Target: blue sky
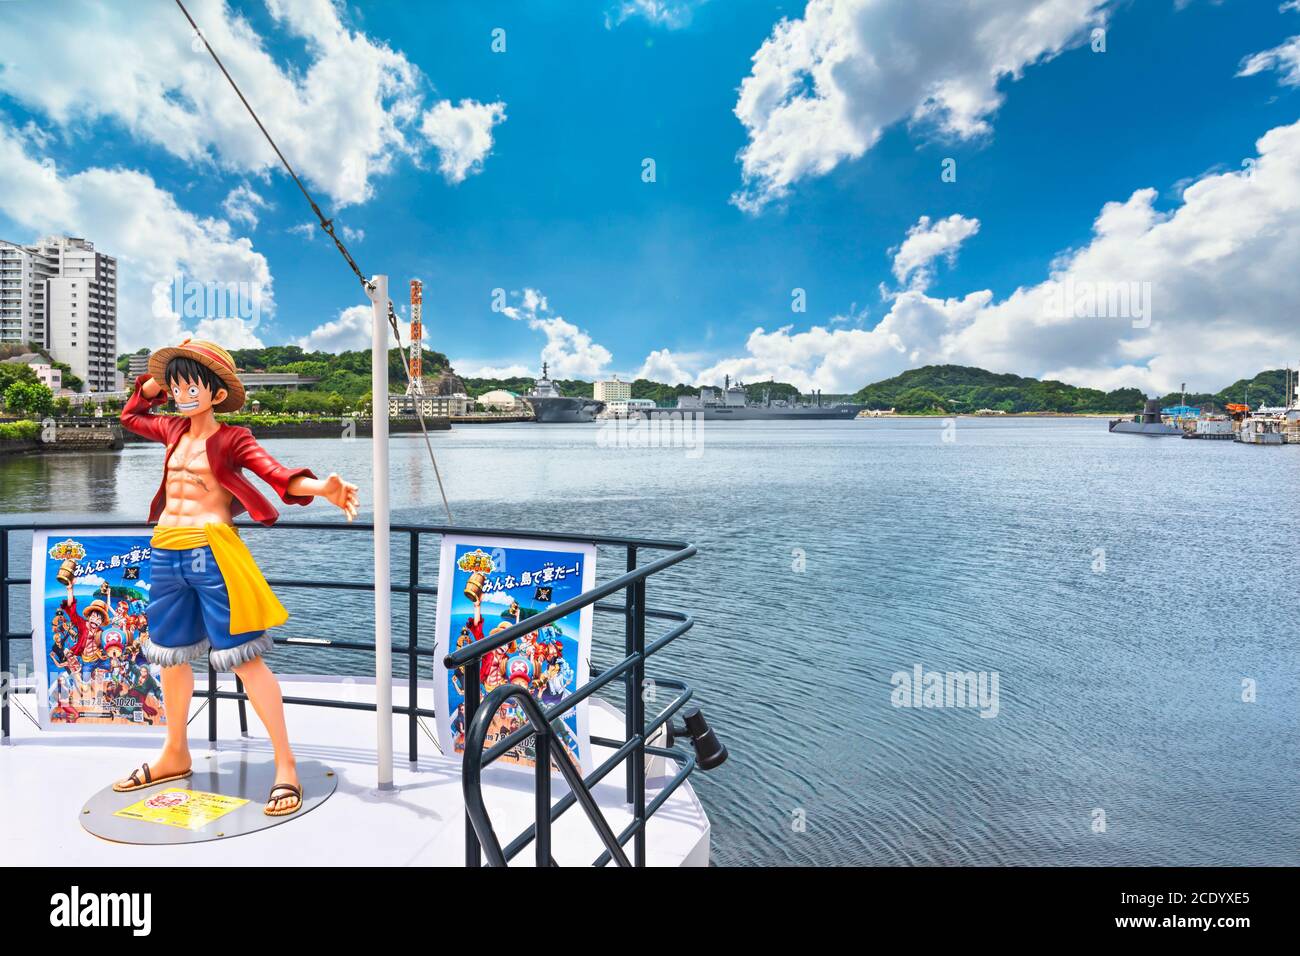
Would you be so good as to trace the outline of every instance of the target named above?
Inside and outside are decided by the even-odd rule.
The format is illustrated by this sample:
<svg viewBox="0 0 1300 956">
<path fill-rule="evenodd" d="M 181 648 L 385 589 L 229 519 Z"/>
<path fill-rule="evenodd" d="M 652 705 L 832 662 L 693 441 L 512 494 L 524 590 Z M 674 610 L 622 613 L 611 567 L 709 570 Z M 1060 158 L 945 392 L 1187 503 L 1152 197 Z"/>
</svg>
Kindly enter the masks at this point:
<svg viewBox="0 0 1300 956">
<path fill-rule="evenodd" d="M 617 373 L 694 381 L 734 374 L 842 391 L 928 361 L 952 361 L 1109 387 L 1130 384 L 1157 390 L 1185 380 L 1205 390 L 1300 357 L 1294 318 L 1300 290 L 1282 258 L 1299 249 L 1296 53 L 1285 44 L 1300 31 L 1300 13 L 1279 2 L 1044 0 L 816 0 L 812 3 L 725 2 L 330 4 L 325 0 L 193 1 L 188 6 L 325 209 L 356 235 L 348 244 L 364 270 L 387 273 L 399 303 L 412 276 L 424 280 L 427 336 L 465 372 L 535 370 L 544 356 L 566 376 Z M 366 343 L 358 286 L 319 230 L 294 186 L 276 167 L 171 3 L 139 4 L 14 0 L 0 29 L 0 155 L 21 171 L 0 184 L 0 237 L 23 242 L 53 228 L 85 235 L 122 261 L 121 344 L 153 347 L 195 330 L 233 345 L 295 341 L 335 349 Z M 154 286 L 179 272 L 198 281 L 247 281 L 263 288 L 260 321 L 240 324 L 159 313 Z M 1146 309 L 1062 317 L 1032 305 L 1063 281 L 1150 290 Z M 956 182 L 940 178 L 945 158 L 956 160 Z M 493 311 L 494 289 L 507 290 L 506 311 Z M 1189 204 L 1182 190 L 1195 182 L 1204 197 Z M 642 180 L 645 159 L 654 160 L 655 182 Z M 1109 202 L 1113 224 L 1096 227 Z"/>
</svg>

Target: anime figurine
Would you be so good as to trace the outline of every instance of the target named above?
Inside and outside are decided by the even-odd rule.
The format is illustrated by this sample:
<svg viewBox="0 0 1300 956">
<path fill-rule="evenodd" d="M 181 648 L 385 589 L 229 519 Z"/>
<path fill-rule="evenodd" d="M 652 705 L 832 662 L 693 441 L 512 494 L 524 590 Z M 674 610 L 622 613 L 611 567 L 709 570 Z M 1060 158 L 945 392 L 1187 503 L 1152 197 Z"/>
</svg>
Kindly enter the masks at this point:
<svg viewBox="0 0 1300 956">
<path fill-rule="evenodd" d="M 263 812 L 275 817 L 296 812 L 302 805 L 302 794 L 286 726 L 280 685 L 262 657 L 274 644 L 266 632 L 289 618 L 233 526 L 233 518 L 244 512 L 267 527 L 279 518 L 276 510 L 243 474 L 247 469 L 272 487 L 286 504 L 308 505 L 315 497 L 325 498 L 353 520 L 358 508 L 357 488 L 333 474 L 321 481 L 308 469 L 282 466 L 259 445 L 248 429 L 218 422 L 214 413 L 236 411 L 246 397 L 230 353 L 212 342 L 186 339 L 180 346 L 160 349 L 150 357 L 147 374 L 139 376 L 120 417 L 125 429 L 166 445 L 162 479 L 150 506 L 149 521 L 157 522 L 151 542 L 150 589 L 142 651 L 148 661 L 162 667 L 162 690 L 167 736 L 161 755 L 113 785 L 120 793 L 188 777 L 192 767 L 186 731 L 194 684 L 191 662 L 208 658 L 215 670 L 236 672 L 273 745 L 276 775 Z M 152 408 L 172 399 L 179 416 L 152 415 Z"/>
</svg>

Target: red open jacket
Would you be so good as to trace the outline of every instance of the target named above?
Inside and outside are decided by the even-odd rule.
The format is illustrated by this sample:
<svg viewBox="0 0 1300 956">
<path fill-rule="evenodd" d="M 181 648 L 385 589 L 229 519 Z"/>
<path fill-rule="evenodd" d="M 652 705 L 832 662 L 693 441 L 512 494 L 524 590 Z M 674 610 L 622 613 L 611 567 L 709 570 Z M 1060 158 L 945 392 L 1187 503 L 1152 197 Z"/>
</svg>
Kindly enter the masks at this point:
<svg viewBox="0 0 1300 956">
<path fill-rule="evenodd" d="M 247 511 L 252 519 L 264 525 L 274 525 L 279 513 L 243 475 L 243 468 L 251 471 L 273 488 L 286 504 L 308 505 L 313 498 L 291 494 L 288 489 L 290 482 L 298 476 L 317 477 L 307 468 L 290 469 L 280 464 L 259 445 L 247 428 L 223 424 L 205 441 L 209 464 L 220 485 L 232 494 L 232 517 Z M 151 377 L 145 373 L 136 379 L 133 394 L 124 406 L 121 416 L 122 425 L 133 433 L 166 444 L 162 481 L 152 501 L 148 521 L 156 521 L 165 507 L 167 462 L 180 438 L 189 431 L 190 419 L 177 416 L 156 416 L 151 413 L 154 406 L 164 404 L 169 398 L 164 391 L 150 401 L 143 396 L 141 387 Z"/>
</svg>

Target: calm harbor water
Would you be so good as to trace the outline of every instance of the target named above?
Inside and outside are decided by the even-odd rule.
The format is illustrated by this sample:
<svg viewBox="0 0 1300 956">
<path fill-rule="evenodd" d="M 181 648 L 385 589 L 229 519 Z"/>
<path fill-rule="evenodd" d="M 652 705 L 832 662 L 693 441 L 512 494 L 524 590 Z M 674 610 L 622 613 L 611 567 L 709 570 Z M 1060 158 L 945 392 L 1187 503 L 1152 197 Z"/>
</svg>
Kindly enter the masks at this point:
<svg viewBox="0 0 1300 956">
<path fill-rule="evenodd" d="M 698 622 L 649 672 L 685 678 L 732 754 L 727 765 L 694 781 L 714 823 L 714 861 L 723 864 L 1300 864 L 1300 656 L 1296 649 L 1300 450 L 1110 435 L 1099 419 L 960 420 L 948 436 L 938 420 L 706 424 L 702 449 L 601 447 L 597 426 L 470 425 L 433 436 L 458 524 L 680 538 L 698 544 L 700 556 L 650 581 L 650 604 L 690 610 Z M 12 515 L 143 518 L 162 468 L 158 446 L 131 446 L 121 453 L 0 459 L 0 510 Z M 368 577 L 369 540 L 360 534 L 251 532 L 248 541 L 270 576 Z M 996 717 L 973 707 L 894 707 L 892 674 L 982 671 L 997 678 Z M 370 631 L 369 595 L 285 593 L 293 634 L 363 637 Z M 442 505 L 419 437 L 392 439 L 394 520 L 440 523 Z M 369 441 L 267 441 L 280 460 L 344 474 L 369 497 Z M 360 654 L 277 649 L 270 662 L 283 671 L 368 672 L 373 664 Z M 621 649 L 621 618 L 597 615 L 594 664 L 609 663 Z M 329 505 L 282 509 L 287 519 L 335 519 Z M 602 549 L 600 579 L 620 573 L 623 554 Z M 424 549 L 424 581 L 436 581 L 436 538 Z M 395 545 L 394 573 L 405 575 L 405 542 Z M 26 540 L 18 540 L 13 571 L 26 567 Z M 1243 702 L 1243 681 L 1253 681 L 1255 701 Z M 432 602 L 419 623 L 432 634 Z"/>
</svg>

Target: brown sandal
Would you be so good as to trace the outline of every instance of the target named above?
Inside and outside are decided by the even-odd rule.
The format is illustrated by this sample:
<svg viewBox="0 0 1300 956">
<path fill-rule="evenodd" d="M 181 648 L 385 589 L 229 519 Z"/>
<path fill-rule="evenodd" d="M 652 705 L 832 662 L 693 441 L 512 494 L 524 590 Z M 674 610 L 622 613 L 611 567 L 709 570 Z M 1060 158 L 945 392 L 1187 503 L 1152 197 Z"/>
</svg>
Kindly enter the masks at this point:
<svg viewBox="0 0 1300 956">
<path fill-rule="evenodd" d="M 155 779 L 152 775 L 147 762 L 139 768 L 132 771 L 128 778 L 130 784 L 114 783 L 112 789 L 116 792 L 129 792 L 176 780 L 186 779 L 192 776 L 192 770 L 188 769 L 182 773 L 167 776 Z"/>
<path fill-rule="evenodd" d="M 283 816 L 291 814 L 299 810 L 303 802 L 301 789 L 297 786 L 285 783 L 277 783 L 271 789 L 266 802 L 270 804 L 286 798 L 274 796 L 277 791 L 288 791 L 291 796 L 297 799 L 297 803 L 286 809 L 273 809 L 268 806 L 263 812 L 269 816 Z"/>
</svg>

